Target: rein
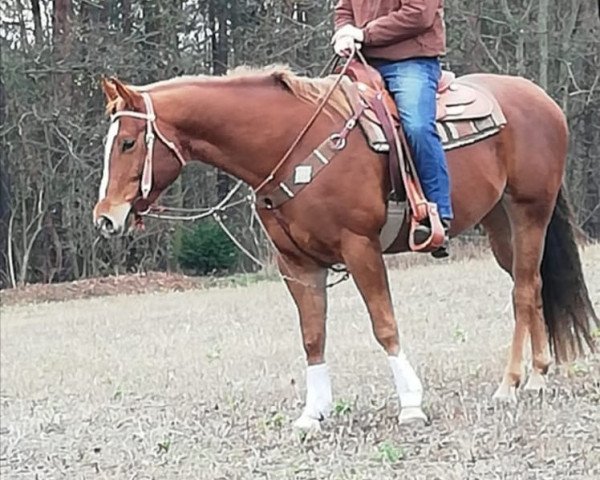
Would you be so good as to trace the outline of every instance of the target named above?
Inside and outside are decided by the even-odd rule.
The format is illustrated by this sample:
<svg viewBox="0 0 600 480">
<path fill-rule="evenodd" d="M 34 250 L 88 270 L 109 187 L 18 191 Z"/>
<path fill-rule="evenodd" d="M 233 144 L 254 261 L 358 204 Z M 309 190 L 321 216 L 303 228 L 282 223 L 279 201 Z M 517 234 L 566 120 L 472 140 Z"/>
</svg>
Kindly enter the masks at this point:
<svg viewBox="0 0 600 480">
<path fill-rule="evenodd" d="M 232 202 L 231 200 L 241 187 L 244 181 L 239 180 L 236 184 L 218 204 L 212 207 L 197 208 L 193 209 L 159 206 L 152 205 L 143 215 L 149 218 L 154 218 L 158 219 L 182 221 L 194 221 L 199 220 L 222 213 L 236 206 L 249 202 L 249 198 L 245 198 Z"/>
</svg>

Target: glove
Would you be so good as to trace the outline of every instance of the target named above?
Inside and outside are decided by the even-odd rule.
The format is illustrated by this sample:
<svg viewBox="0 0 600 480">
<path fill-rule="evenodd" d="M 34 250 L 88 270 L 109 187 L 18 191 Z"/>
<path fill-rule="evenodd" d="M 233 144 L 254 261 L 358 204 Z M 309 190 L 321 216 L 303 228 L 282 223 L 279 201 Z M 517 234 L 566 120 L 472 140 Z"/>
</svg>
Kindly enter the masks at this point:
<svg viewBox="0 0 600 480">
<path fill-rule="evenodd" d="M 342 26 L 333 36 L 332 39 L 332 44 L 334 44 L 341 38 L 347 36 L 351 37 L 356 43 L 362 43 L 364 40 L 364 33 L 361 29 L 349 24 Z"/>
<path fill-rule="evenodd" d="M 332 43 L 334 46 L 334 50 L 338 56 L 346 56 L 351 52 L 353 48 L 360 49 L 364 38 L 364 34 L 362 30 L 352 25 L 348 24 L 339 29 L 332 37 Z"/>
<path fill-rule="evenodd" d="M 352 37 L 348 36 L 344 36 L 339 38 L 334 45 L 334 50 L 336 54 L 342 57 L 345 57 L 349 55 L 353 48 L 356 49 L 361 49 L 361 44 L 356 42 Z"/>
</svg>

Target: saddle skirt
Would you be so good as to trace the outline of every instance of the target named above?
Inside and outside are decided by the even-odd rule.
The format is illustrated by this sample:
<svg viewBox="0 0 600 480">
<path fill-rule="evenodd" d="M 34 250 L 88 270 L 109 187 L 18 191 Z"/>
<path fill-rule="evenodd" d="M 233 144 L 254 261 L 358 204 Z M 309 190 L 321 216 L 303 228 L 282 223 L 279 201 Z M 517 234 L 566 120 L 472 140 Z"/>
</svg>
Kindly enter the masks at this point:
<svg viewBox="0 0 600 480">
<path fill-rule="evenodd" d="M 445 150 L 452 150 L 478 141 L 498 133 L 507 122 L 505 117 L 497 101 L 491 93 L 463 78 L 456 79 L 453 72 L 444 71 L 439 82 L 437 98 L 436 127 Z M 384 92 L 384 101 L 398 126 L 400 122 L 396 104 L 385 88 L 383 81 L 375 69 L 359 64 L 349 69 L 348 74 L 341 83 L 341 88 L 355 113 L 360 104 L 369 103 L 369 99 L 379 92 Z M 369 109 L 359 119 L 360 125 L 372 149 L 379 153 L 389 153 L 389 145 L 376 113 Z"/>
</svg>

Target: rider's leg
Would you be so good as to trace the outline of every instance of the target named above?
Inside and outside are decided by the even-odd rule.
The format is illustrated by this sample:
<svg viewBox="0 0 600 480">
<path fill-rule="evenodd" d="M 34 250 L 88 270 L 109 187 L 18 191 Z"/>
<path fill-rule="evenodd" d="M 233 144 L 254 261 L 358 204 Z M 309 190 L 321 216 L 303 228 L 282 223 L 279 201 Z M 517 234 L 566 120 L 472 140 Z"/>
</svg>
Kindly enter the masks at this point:
<svg viewBox="0 0 600 480">
<path fill-rule="evenodd" d="M 447 226 L 453 217 L 450 196 L 450 185 L 447 164 L 441 141 L 437 132 L 435 119 L 437 87 L 440 75 L 440 66 L 438 58 L 417 58 L 394 62 L 376 62 L 375 66 L 383 77 L 390 92 L 394 97 L 399 110 L 404 130 L 413 155 L 418 174 L 425 194 L 428 200 L 437 204 L 440 216 Z"/>
</svg>

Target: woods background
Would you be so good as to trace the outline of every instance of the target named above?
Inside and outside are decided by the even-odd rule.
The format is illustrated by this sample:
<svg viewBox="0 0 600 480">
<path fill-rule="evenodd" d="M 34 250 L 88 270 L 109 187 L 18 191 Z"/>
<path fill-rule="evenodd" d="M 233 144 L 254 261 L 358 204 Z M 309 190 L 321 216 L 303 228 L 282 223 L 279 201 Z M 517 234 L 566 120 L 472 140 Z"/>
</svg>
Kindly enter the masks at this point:
<svg viewBox="0 0 600 480">
<path fill-rule="evenodd" d="M 218 75 L 239 64 L 262 65 L 277 62 L 289 63 L 296 72 L 316 75 L 331 56 L 332 10 L 334 1 L 316 0 L 112 0 L 10 0 L 2 2 L 0 33 L 2 68 L 0 80 L 1 187 L 0 196 L 0 286 L 9 286 L 24 282 L 54 282 L 128 271 L 173 269 L 172 238 L 181 226 L 151 221 L 143 234 L 110 242 L 99 238 L 91 223 L 91 211 L 95 202 L 102 169 L 102 143 L 108 127 L 99 82 L 101 75 L 116 75 L 129 83 L 144 83 L 183 74 L 206 73 Z M 572 138 L 566 184 L 580 225 L 591 236 L 600 239 L 600 24 L 596 0 L 445 0 L 449 50 L 444 65 L 459 74 L 481 71 L 522 75 L 535 81 L 554 97 L 568 117 Z M 212 205 L 226 193 L 231 180 L 206 167 L 193 165 L 169 192 L 168 201 L 181 206 Z M 244 212 L 236 212 L 227 222 L 256 251 L 264 243 L 246 223 Z"/>
</svg>

